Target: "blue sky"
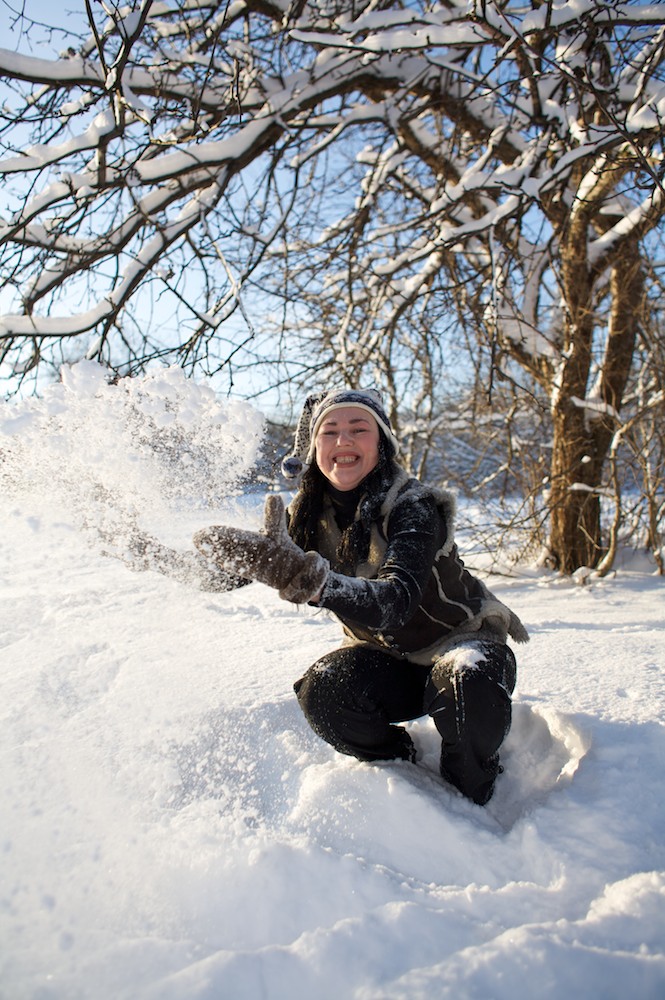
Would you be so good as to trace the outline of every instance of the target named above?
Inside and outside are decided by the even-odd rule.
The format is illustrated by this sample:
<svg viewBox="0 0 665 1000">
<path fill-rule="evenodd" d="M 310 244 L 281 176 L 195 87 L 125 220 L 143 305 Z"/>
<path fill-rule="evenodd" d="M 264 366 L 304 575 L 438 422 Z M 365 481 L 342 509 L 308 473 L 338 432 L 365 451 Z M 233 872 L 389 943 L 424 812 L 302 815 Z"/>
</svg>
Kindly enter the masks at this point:
<svg viewBox="0 0 665 1000">
<path fill-rule="evenodd" d="M 81 26 L 85 23 L 85 12 L 83 0 L 66 0 L 59 2 L 52 0 L 0 0 L 0 23 L 2 27 L 3 48 L 17 48 L 19 43 L 19 34 L 18 25 L 11 30 L 17 16 L 23 12 L 32 20 L 56 27 L 62 27 L 76 30 L 77 21 Z M 21 49 L 25 50 L 21 44 Z"/>
</svg>

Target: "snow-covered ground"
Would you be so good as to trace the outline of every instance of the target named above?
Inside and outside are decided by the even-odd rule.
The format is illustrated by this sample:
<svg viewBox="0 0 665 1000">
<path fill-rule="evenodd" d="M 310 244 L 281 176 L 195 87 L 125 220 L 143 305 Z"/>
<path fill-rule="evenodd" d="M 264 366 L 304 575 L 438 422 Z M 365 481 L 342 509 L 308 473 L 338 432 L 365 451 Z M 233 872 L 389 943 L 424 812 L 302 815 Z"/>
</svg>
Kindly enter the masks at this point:
<svg viewBox="0 0 665 1000">
<path fill-rule="evenodd" d="M 340 627 L 324 614 L 289 605 L 258 584 L 220 595 L 150 572 L 137 573 L 105 553 L 133 510 L 141 526 L 185 550 L 194 528 L 221 518 L 257 521 L 259 500 L 239 498 L 236 477 L 252 465 L 261 430 L 255 412 L 241 404 L 218 404 L 212 394 L 172 373 L 108 387 L 95 366 L 83 364 L 41 400 L 0 409 L 0 616 L 0 995 L 7 1000 L 194 1000 L 389 1000 L 427 998 L 662 998 L 665 994 L 665 785 L 663 580 L 634 560 L 612 578 L 581 587 L 534 569 L 490 579 L 491 586 L 530 626 L 532 643 L 520 650 L 514 720 L 495 797 L 485 810 L 464 800 L 436 777 L 437 741 L 429 719 L 411 724 L 423 763 L 367 765 L 337 755 L 310 732 L 297 707 L 291 684 L 311 662 L 339 643 Z"/>
</svg>

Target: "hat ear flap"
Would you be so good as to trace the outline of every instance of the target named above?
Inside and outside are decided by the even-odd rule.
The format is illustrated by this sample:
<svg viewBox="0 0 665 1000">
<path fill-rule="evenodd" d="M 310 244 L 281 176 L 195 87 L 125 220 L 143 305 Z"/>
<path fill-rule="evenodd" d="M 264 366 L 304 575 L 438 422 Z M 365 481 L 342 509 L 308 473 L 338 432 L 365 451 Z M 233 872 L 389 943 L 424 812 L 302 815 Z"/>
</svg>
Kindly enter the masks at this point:
<svg viewBox="0 0 665 1000">
<path fill-rule="evenodd" d="M 283 475 L 288 479 L 296 479 L 301 473 L 305 465 L 310 446 L 310 430 L 312 413 L 327 394 L 327 390 L 318 393 L 310 394 L 306 399 L 295 432 L 293 452 L 283 458 L 281 465 Z"/>
<path fill-rule="evenodd" d="M 296 479 L 303 472 L 303 463 L 300 458 L 294 455 L 289 455 L 284 457 L 281 463 L 281 469 L 282 473 L 286 479 Z"/>
</svg>

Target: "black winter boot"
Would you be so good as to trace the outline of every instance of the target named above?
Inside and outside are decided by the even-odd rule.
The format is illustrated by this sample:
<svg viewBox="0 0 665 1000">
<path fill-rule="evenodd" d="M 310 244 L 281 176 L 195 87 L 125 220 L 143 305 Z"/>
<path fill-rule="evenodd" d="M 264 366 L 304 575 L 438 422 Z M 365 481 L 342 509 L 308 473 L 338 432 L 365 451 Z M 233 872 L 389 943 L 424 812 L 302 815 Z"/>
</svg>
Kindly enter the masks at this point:
<svg viewBox="0 0 665 1000">
<path fill-rule="evenodd" d="M 459 754 L 452 752 L 443 744 L 441 753 L 440 766 L 440 772 L 443 779 L 454 786 L 467 797 L 479 805 L 485 805 L 491 798 L 494 792 L 496 778 L 503 770 L 499 762 L 499 753 L 471 768 L 460 761 Z"/>
</svg>

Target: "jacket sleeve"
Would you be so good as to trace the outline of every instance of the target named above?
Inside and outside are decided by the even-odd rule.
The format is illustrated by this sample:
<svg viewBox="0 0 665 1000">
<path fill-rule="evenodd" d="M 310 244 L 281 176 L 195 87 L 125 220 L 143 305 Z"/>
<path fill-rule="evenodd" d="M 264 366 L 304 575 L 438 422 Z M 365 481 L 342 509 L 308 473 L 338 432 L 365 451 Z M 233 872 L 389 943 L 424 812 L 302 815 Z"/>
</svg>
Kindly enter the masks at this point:
<svg viewBox="0 0 665 1000">
<path fill-rule="evenodd" d="M 386 553 L 376 577 L 372 579 L 347 576 L 331 571 L 317 605 L 333 612 L 340 618 L 371 629 L 384 630 L 399 628 L 411 618 L 417 608 L 434 563 L 435 555 L 445 542 L 446 530 L 433 497 L 421 495 L 415 498 L 402 500 L 393 511 L 389 521 Z"/>
</svg>

